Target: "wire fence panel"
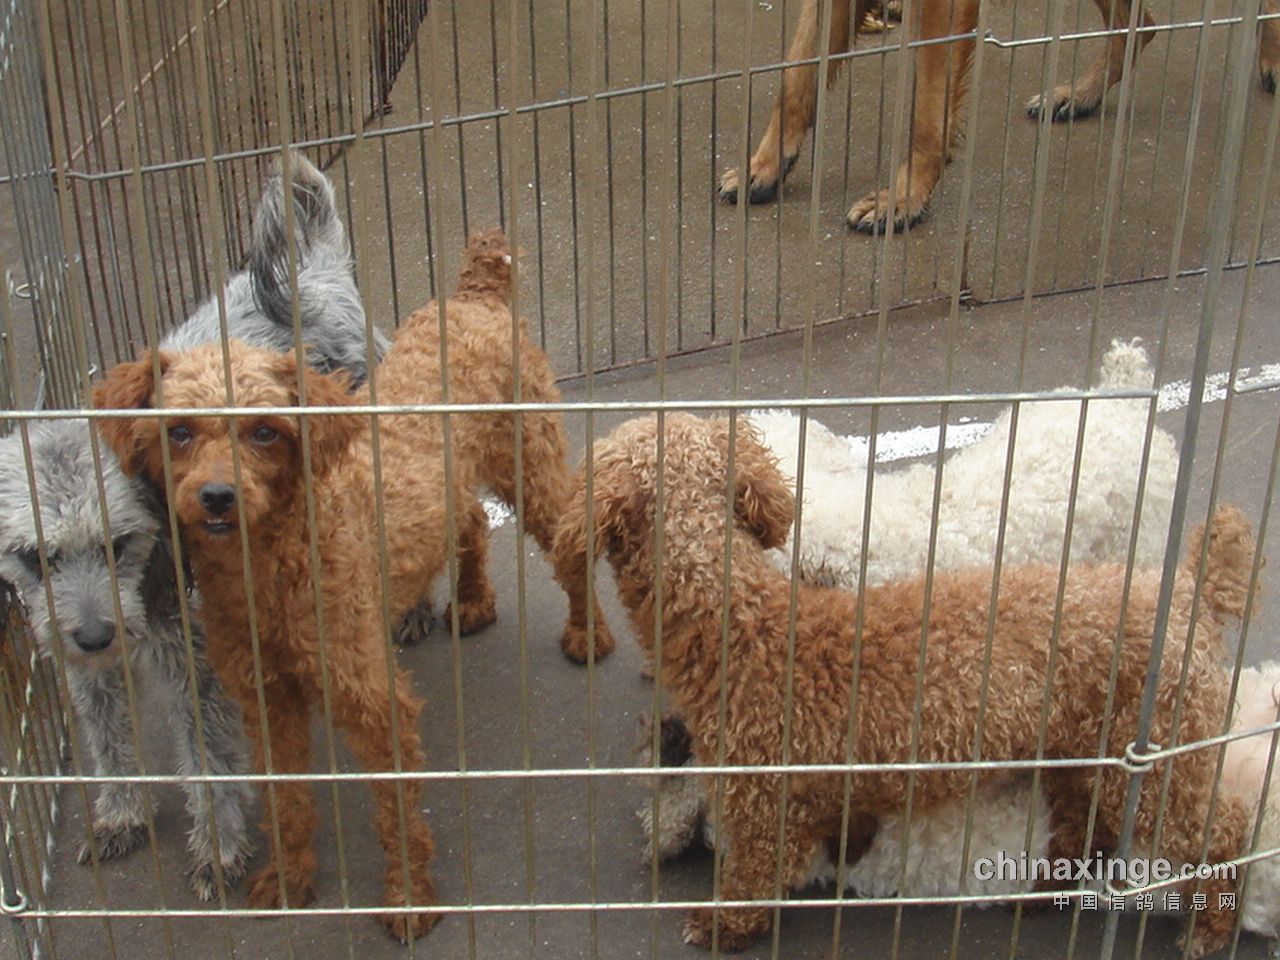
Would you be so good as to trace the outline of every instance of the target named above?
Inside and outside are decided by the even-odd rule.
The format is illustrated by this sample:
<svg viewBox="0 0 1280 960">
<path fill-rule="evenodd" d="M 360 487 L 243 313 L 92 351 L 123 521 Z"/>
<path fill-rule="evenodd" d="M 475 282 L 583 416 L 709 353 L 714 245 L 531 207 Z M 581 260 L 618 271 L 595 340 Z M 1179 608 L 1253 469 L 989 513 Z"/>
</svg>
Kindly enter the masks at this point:
<svg viewBox="0 0 1280 960">
<path fill-rule="evenodd" d="M 995 853 L 1240 861 L 1242 921 L 1212 940 L 1236 957 L 1266 956 L 1277 829 L 1268 819 L 1240 827 L 1239 779 L 1250 815 L 1270 806 L 1279 607 L 1272 590 L 1247 595 L 1222 641 L 1188 633 L 1188 618 L 1222 604 L 1220 536 L 1198 554 L 1195 530 L 1229 504 L 1250 524 L 1231 575 L 1264 587 L 1280 442 L 1278 99 L 1264 91 L 1274 0 L 1105 7 L 940 0 L 853 6 L 836 0 L 492 0 L 488 3 L 0 0 L 0 419 L 0 587 L 0 685 L 0 901 L 18 957 L 669 956 L 708 936 L 706 908 L 757 907 L 752 943 L 721 926 L 711 953 L 775 957 L 1181 957 L 1179 919 L 1221 920 L 1185 886 L 1131 893 L 1123 912 L 1096 885 L 982 887 L 975 862 Z M 391 335 L 401 344 L 360 389 L 288 366 L 268 397 L 227 396 L 220 378 L 244 356 L 219 343 L 165 412 L 150 389 L 107 405 L 136 407 L 131 434 L 90 408 L 90 388 L 208 303 L 220 324 L 270 316 L 271 345 L 346 364 Z M 500 257 L 458 279 L 468 235 L 500 224 L 510 241 L 515 322 L 501 313 L 488 357 L 429 299 L 508 267 Z M 768 490 L 749 435 L 689 453 L 686 414 L 756 423 L 798 497 Z M 904 201 L 906 227 L 859 233 L 898 169 L 938 182 Z M 1008 652 L 1009 610 L 1029 563 L 1043 571 L 1024 658 Z M 885 583 L 914 579 L 910 627 L 884 614 Z M 192 363 L 184 343 L 130 371 L 141 382 Z M 230 453 L 193 487 L 189 451 L 225 438 Z M 646 416 L 669 430 L 617 457 L 623 424 Z M 771 862 L 799 834 L 821 838 L 801 871 Z M 1075 79 L 1060 118 L 1028 116 L 1030 102 Z M 759 203 L 727 202 L 738 171 L 755 169 Z M 280 438 L 297 457 L 258 489 L 262 466 Z M 280 168 L 302 185 L 294 203 L 270 202 Z M 407 599 L 404 569 L 435 575 L 427 595 Z M 1198 839 L 1209 807 L 1235 847 Z M 973 655 L 952 662 L 954 610 Z M 1077 565 L 1114 563 L 1089 592 Z M 241 496 L 242 526 L 209 504 Z M 1158 915 L 1167 893 L 1186 894 L 1179 918 Z M 1090 116 L 1084 91 L 1099 78 L 1108 90 Z M 249 492 L 282 499 L 250 519 Z M 552 466 L 562 443 L 580 486 Z M 273 844 L 305 855 L 275 871 Z M 785 84 L 778 143 L 766 132 Z M 848 18 L 856 40 L 822 44 Z M 115 659 L 79 659 L 104 641 Z"/>
</svg>

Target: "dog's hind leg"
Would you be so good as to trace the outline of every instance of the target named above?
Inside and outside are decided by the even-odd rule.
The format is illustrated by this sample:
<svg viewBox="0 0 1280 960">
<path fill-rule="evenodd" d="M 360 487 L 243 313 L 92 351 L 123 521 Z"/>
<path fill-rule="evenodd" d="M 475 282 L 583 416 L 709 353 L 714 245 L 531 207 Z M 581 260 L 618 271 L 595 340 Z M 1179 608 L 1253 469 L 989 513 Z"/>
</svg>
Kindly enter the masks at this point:
<svg viewBox="0 0 1280 960">
<path fill-rule="evenodd" d="M 590 652 L 587 633 L 589 611 L 594 610 L 594 653 L 597 658 L 607 656 L 614 648 L 614 641 L 597 599 L 592 605 L 583 565 L 562 563 L 553 550 L 557 529 L 570 495 L 571 479 L 566 463 L 567 442 L 558 414 L 527 413 L 523 417 L 521 430 L 524 515 L 524 526 L 555 565 L 555 577 L 568 598 L 570 608 L 568 621 L 561 639 L 561 647 L 566 656 L 578 662 L 586 662 Z M 514 429 L 514 425 L 505 430 L 507 439 L 492 445 L 486 466 L 486 479 L 497 495 L 513 508 L 516 503 L 514 448 Z M 540 369 L 526 348 L 531 384 L 554 383 L 550 368 Z M 527 399 L 558 401 L 559 395 L 531 386 Z"/>
<path fill-rule="evenodd" d="M 72 702 L 81 732 L 97 774 L 107 776 L 130 776 L 139 773 L 134 746 L 134 730 L 130 720 L 123 666 L 89 671 L 77 670 L 68 665 L 67 674 Z M 81 844 L 78 853 L 79 863 L 90 863 L 96 850 L 97 859 L 106 860 L 124 856 L 147 842 L 148 803 L 142 787 L 131 783 L 103 784 L 94 804 L 92 848 L 88 841 Z"/>
<path fill-rule="evenodd" d="M 398 744 L 399 770 L 410 772 L 421 770 L 425 762 L 416 723 L 421 704 L 409 692 L 408 676 L 397 670 L 394 679 L 394 697 L 388 697 L 386 667 L 384 656 L 364 654 L 333 661 L 334 718 L 347 735 L 349 745 L 366 771 L 388 772 L 396 769 L 396 754 L 392 744 Z M 385 902 L 392 907 L 435 905 L 436 896 L 428 865 L 435 851 L 431 831 L 421 817 L 421 781 L 409 778 L 398 782 L 376 781 L 372 787 L 376 803 L 376 828 L 386 855 Z M 437 913 L 395 913 L 380 918 L 386 929 L 403 942 L 424 935 L 439 918 Z M 362 648 L 385 649 L 380 636 Z M 392 709 L 396 711 L 399 735 L 393 740 Z"/>
<path fill-rule="evenodd" d="M 496 606 L 496 594 L 487 572 L 488 538 L 488 518 L 482 505 L 473 497 L 460 491 L 458 498 L 457 610 L 460 634 L 466 635 L 477 631 L 491 624 L 497 619 Z M 453 606 L 445 611 L 445 625 L 451 629 Z"/>
<path fill-rule="evenodd" d="M 720 198 L 737 203 L 744 189 L 751 204 L 775 199 L 779 184 L 796 161 L 803 140 L 814 123 L 817 99 L 817 65 L 808 63 L 784 69 L 782 88 L 774 106 L 768 128 L 750 160 L 749 174 L 745 185 L 738 169 L 729 169 L 722 175 L 719 185 Z M 811 60 L 817 56 L 822 0 L 805 0 L 787 55 L 787 61 Z M 825 0 L 832 4 L 828 52 L 833 55 L 845 52 L 849 47 L 851 6 L 856 7 L 854 22 L 860 23 L 868 5 L 867 0 Z M 837 74 L 841 60 L 828 65 L 827 83 L 832 82 Z"/>
<path fill-rule="evenodd" d="M 185 775 L 241 776 L 249 770 L 249 756 L 240 709 L 225 695 L 203 653 L 203 633 L 193 636 L 193 662 L 189 673 L 186 644 L 177 622 L 164 638 L 155 637 L 155 657 L 173 698 L 172 712 L 179 725 L 176 743 L 178 773 Z M 184 784 L 187 811 L 193 822 L 188 836 L 191 884 L 199 899 L 210 900 L 218 895 L 217 863 L 221 866 L 222 882 L 231 887 L 243 874 L 252 846 L 244 810 L 253 793 L 247 784 L 232 780 L 207 784 Z M 190 680 L 193 674 L 199 702 L 199 731 L 197 726 Z"/>
<path fill-rule="evenodd" d="M 1109 89 L 1121 80 L 1125 69 L 1126 33 L 1121 33 L 1107 39 L 1105 51 L 1087 67 L 1082 77 L 1070 84 L 1059 84 L 1052 92 L 1049 107 L 1053 121 L 1062 121 L 1089 116 L 1097 110 Z M 1132 6 L 1128 0 L 1095 0 L 1108 29 L 1125 30 L 1129 24 Z M 1139 54 L 1154 36 L 1150 33 L 1138 33 L 1134 39 L 1130 60 L 1135 63 Z M 1030 117 L 1039 117 L 1045 108 L 1042 96 L 1038 94 L 1028 101 L 1026 110 Z M 1138 27 L 1151 27 L 1156 22 L 1140 3 Z"/>
<path fill-rule="evenodd" d="M 1260 82 L 1264 90 L 1272 94 L 1277 93 L 1277 85 L 1280 81 L 1280 0 L 1264 0 L 1263 12 L 1278 17 L 1259 24 L 1259 49 L 1258 62 Z"/>
<path fill-rule="evenodd" d="M 976 41 L 970 38 L 920 47 L 915 54 L 916 75 L 911 140 L 908 156 L 898 169 L 892 187 L 869 194 L 853 204 L 846 219 L 849 227 L 861 232 L 880 233 L 890 224 L 896 233 L 921 220 L 954 143 L 961 131 L 961 109 L 966 99 L 969 71 Z M 978 0 L 925 0 L 920 16 L 920 39 L 928 40 L 969 33 L 977 26 Z"/>
</svg>

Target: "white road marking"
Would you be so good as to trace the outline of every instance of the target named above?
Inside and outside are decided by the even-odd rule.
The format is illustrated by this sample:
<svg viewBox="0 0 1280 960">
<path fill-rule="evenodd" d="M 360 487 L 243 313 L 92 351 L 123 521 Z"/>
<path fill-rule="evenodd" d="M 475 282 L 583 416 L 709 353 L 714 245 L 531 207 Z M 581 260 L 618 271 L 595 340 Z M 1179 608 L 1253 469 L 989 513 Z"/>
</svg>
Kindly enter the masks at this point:
<svg viewBox="0 0 1280 960">
<path fill-rule="evenodd" d="M 903 430 L 881 432 L 877 437 L 876 462 L 883 463 L 928 456 L 937 453 L 940 427 L 923 425 Z M 1260 392 L 1274 392 L 1280 389 L 1280 363 L 1270 363 L 1257 368 L 1243 367 L 1237 372 L 1236 385 L 1239 390 L 1253 388 Z M 972 445 L 987 435 L 994 428 L 992 423 L 961 418 L 959 422 L 948 426 L 946 440 L 947 450 L 959 449 Z M 1191 385 L 1189 379 L 1166 383 L 1159 391 L 1156 409 L 1162 413 L 1184 409 L 1190 401 Z M 1226 397 L 1230 374 L 1225 371 L 1207 376 L 1203 397 L 1205 404 L 1219 402 Z M 482 501 L 493 530 L 514 519 L 514 513 L 503 503 L 488 496 Z M 851 436 L 843 438 L 855 456 L 865 460 L 869 445 L 866 437 Z"/>
</svg>

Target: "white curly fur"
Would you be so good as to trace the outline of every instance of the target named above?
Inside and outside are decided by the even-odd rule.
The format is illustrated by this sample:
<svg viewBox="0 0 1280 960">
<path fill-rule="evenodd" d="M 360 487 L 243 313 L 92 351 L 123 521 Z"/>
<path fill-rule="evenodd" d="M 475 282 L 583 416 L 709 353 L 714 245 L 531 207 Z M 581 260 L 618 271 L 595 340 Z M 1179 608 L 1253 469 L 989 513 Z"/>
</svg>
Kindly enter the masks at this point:
<svg viewBox="0 0 1280 960">
<path fill-rule="evenodd" d="M 1227 747 L 1222 780 L 1222 790 L 1245 798 L 1252 809 L 1257 809 L 1262 797 L 1268 763 L 1273 749 L 1274 732 L 1268 732 L 1232 742 Z M 1280 662 L 1270 661 L 1241 671 L 1232 723 L 1234 731 L 1262 728 L 1275 723 L 1280 705 Z M 1270 937 L 1280 936 L 1280 857 L 1272 857 L 1253 864 L 1249 868 L 1242 910 L 1244 929 Z M 1280 847 L 1280 763 L 1273 771 L 1265 809 L 1261 810 L 1261 825 L 1255 849 L 1260 852 Z"/>
<path fill-rule="evenodd" d="M 1011 480 L 1003 560 L 1005 564 L 1059 563 L 1063 546 L 1081 404 L 1078 400 L 1026 402 L 1020 412 Z M 1072 529 L 1071 562 L 1124 561 L 1128 551 L 1142 453 L 1150 406 L 1146 399 L 1094 399 L 1089 406 Z M 811 417 L 807 429 L 799 574 L 810 582 L 856 589 L 861 549 L 867 462 L 865 445 L 839 437 Z M 984 438 L 944 460 L 934 569 L 952 570 L 993 565 L 1012 408 L 1002 413 Z M 916 576 L 926 567 L 936 468 L 932 460 L 900 469 L 875 472 L 866 576 L 871 585 Z M 1159 566 L 1165 546 L 1178 458 L 1176 442 L 1166 430 L 1154 429 L 1136 555 L 1137 566 Z M 1154 374 L 1141 344 L 1116 340 L 1102 360 L 1098 386 L 1109 389 L 1150 388 Z M 750 417 L 780 461 L 783 472 L 794 479 L 799 448 L 799 417 L 787 411 L 754 412 Z M 790 570 L 791 540 L 774 555 L 781 568 Z"/>
</svg>

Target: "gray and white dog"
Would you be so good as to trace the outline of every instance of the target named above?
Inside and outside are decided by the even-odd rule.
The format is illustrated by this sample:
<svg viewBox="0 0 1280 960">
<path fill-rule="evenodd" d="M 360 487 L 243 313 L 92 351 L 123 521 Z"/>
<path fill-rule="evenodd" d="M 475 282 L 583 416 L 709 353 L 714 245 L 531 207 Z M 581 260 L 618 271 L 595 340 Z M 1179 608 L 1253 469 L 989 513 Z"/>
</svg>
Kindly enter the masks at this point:
<svg viewBox="0 0 1280 960">
<path fill-rule="evenodd" d="M 0 441 L 0 574 L 22 597 L 43 655 L 63 662 L 77 724 L 98 775 L 126 776 L 138 773 L 120 632 L 129 656 L 130 676 L 142 682 L 135 702 L 140 712 L 170 717 L 178 773 L 241 776 L 251 768 L 239 708 L 222 690 L 205 657 L 196 596 L 191 598 L 191 655 L 183 632 L 174 556 L 161 493 L 125 476 L 106 444 L 99 444 L 102 493 L 100 497 L 88 422 L 84 420 L 35 421 L 28 429 L 30 468 L 19 431 Z M 310 364 L 322 370 L 346 368 L 358 383 L 368 375 L 365 320 L 344 232 L 328 178 L 297 154 L 291 160 L 299 312 Z M 255 217 L 250 267 L 229 279 L 223 294 L 229 336 L 266 348 L 291 350 L 294 342 L 283 180 L 277 171 L 266 184 Z M 242 876 L 251 848 L 244 810 L 253 793 L 244 782 L 184 785 L 191 826 L 188 841 L 191 886 L 202 900 L 217 896 L 216 859 L 227 885 Z M 92 844 L 101 860 L 122 856 L 146 842 L 149 811 L 146 793 L 135 783 L 104 784 L 95 802 Z M 219 304 L 212 298 L 160 343 L 163 349 L 178 350 L 219 339 Z M 380 360 L 388 341 L 379 334 L 374 346 Z M 93 857 L 87 842 L 78 853 L 82 864 Z"/>
</svg>

